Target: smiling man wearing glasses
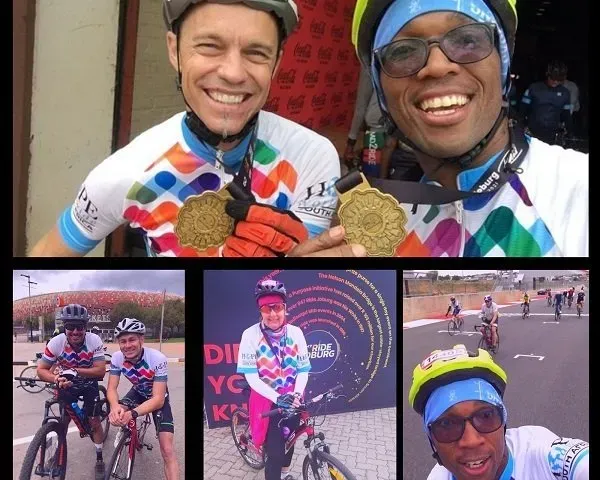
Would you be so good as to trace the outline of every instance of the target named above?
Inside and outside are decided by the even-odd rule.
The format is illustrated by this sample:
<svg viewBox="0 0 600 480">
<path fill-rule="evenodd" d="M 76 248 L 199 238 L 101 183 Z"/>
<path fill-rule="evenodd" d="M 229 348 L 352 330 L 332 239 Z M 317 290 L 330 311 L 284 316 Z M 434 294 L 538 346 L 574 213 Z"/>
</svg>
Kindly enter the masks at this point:
<svg viewBox="0 0 600 480">
<path fill-rule="evenodd" d="M 239 347 L 237 372 L 243 374 L 251 390 L 249 401 L 249 420 L 253 443 L 259 449 L 263 444 L 267 457 L 265 467 L 265 480 L 295 480 L 294 476 L 289 473 L 294 447 L 285 453 L 285 439 L 282 432 L 284 428 L 294 431 L 298 426 L 298 417 L 283 421 L 280 414 L 271 417 L 261 418 L 259 414 L 277 407 L 283 408 L 298 407 L 308 381 L 308 373 L 311 368 L 306 341 L 301 329 L 286 322 L 286 306 L 287 294 L 284 284 L 275 280 L 258 281 L 255 290 L 255 297 L 260 314 L 260 321 L 243 332 Z"/>
<path fill-rule="evenodd" d="M 390 129 L 401 142 L 414 150 L 419 166 L 404 183 L 373 180 L 372 185 L 394 195 L 407 215 L 406 236 L 394 254 L 401 256 L 588 256 L 588 155 L 546 144 L 525 134 L 518 126 L 508 126 L 508 94 L 511 88 L 510 69 L 517 26 L 516 0 L 358 0 L 353 18 L 352 39 L 361 62 L 369 71 L 384 116 Z M 565 181 L 559 172 L 566 165 L 575 166 L 583 175 Z M 579 212 L 575 216 L 568 213 L 574 208 Z"/>
<path fill-rule="evenodd" d="M 69 304 L 62 308 L 57 318 L 64 323 L 64 332 L 52 338 L 48 343 L 38 365 L 37 372 L 40 379 L 47 382 L 57 383 L 59 399 L 63 400 L 68 404 L 78 401 L 78 396 L 83 395 L 85 413 L 89 420 L 93 433 L 92 439 L 95 445 L 97 455 L 95 469 L 96 480 L 104 480 L 104 465 L 102 453 L 103 434 L 99 416 L 95 416 L 94 407 L 95 400 L 99 395 L 98 381 L 102 381 L 106 371 L 106 366 L 103 343 L 99 336 L 86 330 L 89 316 L 86 308 L 78 304 Z M 69 381 L 63 374 L 67 370 L 75 377 Z"/>
<path fill-rule="evenodd" d="M 519 480 L 523 479 L 552 480 L 558 479 L 589 480 L 589 443 L 582 440 L 560 437 L 542 426 L 526 426 L 507 429 L 507 411 L 503 398 L 507 382 L 507 376 L 503 369 L 495 363 L 489 353 L 481 349 L 476 353 L 468 352 L 463 344 L 459 344 L 448 350 L 435 350 L 425 360 L 415 367 L 409 397 L 410 406 L 423 418 L 423 427 L 438 463 L 428 476 L 428 480 Z"/>
</svg>

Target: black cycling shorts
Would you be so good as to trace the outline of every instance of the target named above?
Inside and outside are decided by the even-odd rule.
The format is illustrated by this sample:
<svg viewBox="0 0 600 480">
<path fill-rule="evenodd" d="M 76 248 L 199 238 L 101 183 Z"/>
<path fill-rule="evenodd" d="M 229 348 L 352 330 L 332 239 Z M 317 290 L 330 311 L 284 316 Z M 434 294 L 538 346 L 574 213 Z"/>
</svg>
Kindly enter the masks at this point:
<svg viewBox="0 0 600 480">
<path fill-rule="evenodd" d="M 174 422 L 169 400 L 168 392 L 167 391 L 165 401 L 162 408 L 152 412 L 152 416 L 157 433 L 166 432 L 174 433 Z M 147 399 L 132 388 L 124 397 L 135 404 L 138 405 L 149 399 Z"/>
<path fill-rule="evenodd" d="M 71 387 L 67 389 L 58 389 L 58 396 L 59 400 L 63 400 L 70 405 L 74 402 L 78 402 L 78 397 L 83 396 L 85 414 L 89 417 L 94 417 L 94 407 L 96 398 L 99 397 L 98 380 L 87 380 L 84 382 L 79 384 L 75 384 Z"/>
</svg>

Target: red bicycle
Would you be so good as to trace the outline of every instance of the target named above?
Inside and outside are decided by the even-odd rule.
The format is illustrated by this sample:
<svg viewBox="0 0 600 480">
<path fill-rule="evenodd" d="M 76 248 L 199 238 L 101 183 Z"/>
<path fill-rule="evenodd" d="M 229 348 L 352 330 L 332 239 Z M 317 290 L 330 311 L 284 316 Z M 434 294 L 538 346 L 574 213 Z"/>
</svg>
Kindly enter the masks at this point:
<svg viewBox="0 0 600 480">
<path fill-rule="evenodd" d="M 497 342 L 495 346 L 493 343 L 491 325 L 482 321 L 481 325 L 475 325 L 474 329 L 482 334 L 482 338 L 479 340 L 478 348 L 484 349 L 488 351 L 494 355 L 498 352 L 500 340 L 498 328 L 496 331 Z"/>
<path fill-rule="evenodd" d="M 307 437 L 303 444 L 307 450 L 307 454 L 303 462 L 302 469 L 303 479 L 328 480 L 356 480 L 355 476 L 337 459 L 330 454 L 330 448 L 325 442 L 325 437 L 323 433 L 315 433 L 315 423 L 321 404 L 312 416 L 308 411 L 310 407 L 323 401 L 328 402 L 339 397 L 335 392 L 341 389 L 343 385 L 339 385 L 304 402 L 297 408 L 286 409 L 278 408 L 263 413 L 262 417 L 271 417 L 279 414 L 283 417 L 280 422 L 299 415 L 299 424 L 297 428 L 289 433 L 285 443 L 285 454 L 289 451 L 301 435 L 306 433 Z M 244 461 L 254 469 L 262 469 L 265 464 L 265 454 L 262 448 L 258 449 L 253 444 L 249 428 L 248 413 L 246 409 L 238 408 L 232 414 L 232 420 L 231 429 L 234 442 Z"/>
<path fill-rule="evenodd" d="M 105 480 L 113 479 L 126 480 L 131 480 L 136 452 L 140 452 L 145 446 L 149 452 L 153 449 L 153 445 L 149 443 L 144 443 L 146 432 L 151 423 L 151 414 L 147 413 L 144 417 L 138 427 L 136 420 L 131 419 L 126 426 L 122 426 L 118 432 L 114 442 L 115 450 L 109 463 L 106 469 Z M 125 398 L 118 402 L 131 410 L 139 405 Z M 156 416 L 160 419 L 160 411 Z M 158 438 L 158 432 L 155 437 Z M 156 422 L 159 424 L 160 420 Z"/>
</svg>

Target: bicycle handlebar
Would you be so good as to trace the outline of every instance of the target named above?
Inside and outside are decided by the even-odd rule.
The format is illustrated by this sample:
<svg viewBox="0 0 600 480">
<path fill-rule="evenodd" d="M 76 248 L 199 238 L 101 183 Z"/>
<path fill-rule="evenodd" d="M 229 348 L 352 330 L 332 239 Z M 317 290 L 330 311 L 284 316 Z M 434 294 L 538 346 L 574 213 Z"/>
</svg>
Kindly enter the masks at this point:
<svg viewBox="0 0 600 480">
<path fill-rule="evenodd" d="M 324 398 L 325 398 L 344 387 L 341 383 L 325 392 L 310 399 L 304 402 L 297 408 L 291 408 L 287 409 L 282 407 L 278 407 L 272 410 L 265 412 L 261 413 L 261 418 L 268 417 L 272 417 L 277 414 L 281 413 L 285 410 L 291 411 L 295 414 L 298 409 L 306 408 L 309 404 L 314 403 L 320 402 Z"/>
</svg>

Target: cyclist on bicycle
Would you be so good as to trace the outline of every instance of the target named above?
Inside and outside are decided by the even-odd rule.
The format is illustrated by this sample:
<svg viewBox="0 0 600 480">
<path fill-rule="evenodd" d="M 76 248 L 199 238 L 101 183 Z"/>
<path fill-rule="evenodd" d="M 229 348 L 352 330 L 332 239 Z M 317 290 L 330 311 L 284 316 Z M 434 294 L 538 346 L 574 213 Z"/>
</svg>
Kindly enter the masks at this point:
<svg viewBox="0 0 600 480">
<path fill-rule="evenodd" d="M 266 456 L 265 480 L 295 480 L 289 473 L 294 447 L 285 455 L 285 442 L 280 427 L 286 426 L 293 432 L 300 422 L 297 416 L 280 422 L 283 416 L 279 415 L 269 418 L 261 418 L 259 414 L 277 407 L 283 408 L 298 407 L 308 381 L 308 373 L 311 368 L 306 341 L 301 329 L 286 322 L 286 308 L 287 294 L 284 284 L 275 280 L 264 280 L 258 282 L 255 288 L 255 297 L 260 314 L 260 321 L 245 330 L 241 338 L 238 357 L 237 372 L 244 375 L 251 389 L 249 404 L 249 420 L 253 443 L 257 448 L 264 444 Z"/>
<path fill-rule="evenodd" d="M 523 299 L 521 306 L 523 307 L 527 314 L 529 314 L 530 300 L 530 298 L 527 292 L 524 292 Z"/>
<path fill-rule="evenodd" d="M 446 313 L 447 317 L 451 310 L 452 312 L 453 317 L 457 317 L 457 316 L 460 312 L 462 308 L 460 304 L 453 295 L 450 298 L 450 304 Z"/>
<path fill-rule="evenodd" d="M 484 297 L 484 302 L 481 308 L 481 320 L 485 323 L 491 327 L 492 335 L 492 343 L 495 348 L 497 345 L 497 336 L 499 313 L 498 307 L 496 303 L 492 299 L 492 295 L 488 295 Z M 486 335 L 482 327 L 481 331 L 483 335 Z"/>
<path fill-rule="evenodd" d="M 57 319 L 63 321 L 65 332 L 50 339 L 40 360 L 37 369 L 38 377 L 43 381 L 56 383 L 58 387 L 58 399 L 69 405 L 78 401 L 78 396 L 83 396 L 84 404 L 84 410 L 93 433 L 92 437 L 97 453 L 95 469 L 97 479 L 104 479 L 104 463 L 102 453 L 103 443 L 102 439 L 103 435 L 100 418 L 94 415 L 94 404 L 99 395 L 98 381 L 103 379 L 105 374 L 105 359 L 101 337 L 86 331 L 89 316 L 86 308 L 78 304 L 70 304 L 62 307 Z M 66 370 L 75 375 L 71 382 L 61 374 Z M 69 416 L 67 424 L 71 421 Z"/>
<path fill-rule="evenodd" d="M 569 305 L 571 305 L 573 300 L 574 294 L 574 288 L 572 287 L 568 290 L 567 294 L 567 298 Z"/>
<path fill-rule="evenodd" d="M 579 291 L 577 295 L 577 305 L 580 306 L 581 309 L 583 309 L 584 302 L 585 298 L 585 293 L 582 288 L 582 290 Z"/>
<path fill-rule="evenodd" d="M 563 295 L 561 292 L 557 292 L 554 296 L 554 300 L 553 305 L 554 306 L 556 311 L 560 314 L 561 312 L 561 308 L 563 301 Z"/>
<path fill-rule="evenodd" d="M 589 480 L 589 443 L 583 440 L 561 437 L 544 427 L 530 425 L 507 429 L 507 410 L 503 398 L 507 383 L 507 375 L 485 350 L 479 349 L 474 353 L 468 352 L 464 345 L 459 344 L 448 350 L 435 350 L 422 362 L 414 368 L 409 400 L 411 407 L 423 418 L 423 426 L 437 462 L 427 480 L 517 479 L 554 480 L 558 478 L 573 480 Z"/>
<path fill-rule="evenodd" d="M 164 463 L 164 472 L 167 480 L 175 480 L 179 478 L 177 458 L 174 449 L 174 422 L 170 404 L 167 383 L 167 357 L 158 350 L 150 348 L 144 348 L 145 325 L 136 319 L 124 318 L 115 327 L 115 337 L 120 350 L 113 355 L 111 360 L 110 373 L 107 389 L 107 398 L 110 405 L 109 422 L 114 425 L 125 426 L 132 419 L 152 413 L 153 418 Z M 117 390 L 121 373 L 134 385 L 123 398 L 139 405 L 131 410 L 119 403 L 119 396 Z"/>
</svg>

